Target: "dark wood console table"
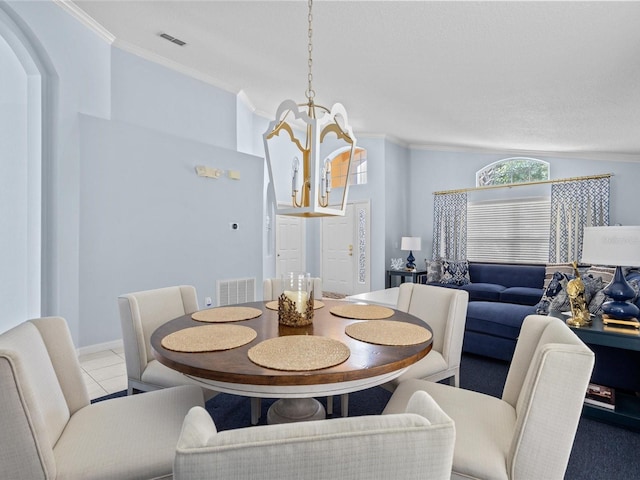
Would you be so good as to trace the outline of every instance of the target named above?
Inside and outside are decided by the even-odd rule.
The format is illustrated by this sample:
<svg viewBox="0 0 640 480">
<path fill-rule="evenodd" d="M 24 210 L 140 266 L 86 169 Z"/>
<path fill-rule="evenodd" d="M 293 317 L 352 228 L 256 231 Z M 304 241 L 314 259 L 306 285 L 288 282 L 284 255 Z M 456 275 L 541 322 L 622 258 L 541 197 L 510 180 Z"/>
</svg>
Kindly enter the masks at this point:
<svg viewBox="0 0 640 480">
<path fill-rule="evenodd" d="M 583 327 L 570 327 L 585 344 L 597 345 L 627 350 L 640 351 L 640 332 L 636 329 L 622 329 L 604 325 L 601 317 L 595 316 L 591 326 Z M 584 404 L 583 413 L 586 417 L 622 426 L 640 431 L 640 397 L 616 390 L 615 410 Z M 566 316 L 553 312 L 552 315 L 566 319 Z"/>
</svg>

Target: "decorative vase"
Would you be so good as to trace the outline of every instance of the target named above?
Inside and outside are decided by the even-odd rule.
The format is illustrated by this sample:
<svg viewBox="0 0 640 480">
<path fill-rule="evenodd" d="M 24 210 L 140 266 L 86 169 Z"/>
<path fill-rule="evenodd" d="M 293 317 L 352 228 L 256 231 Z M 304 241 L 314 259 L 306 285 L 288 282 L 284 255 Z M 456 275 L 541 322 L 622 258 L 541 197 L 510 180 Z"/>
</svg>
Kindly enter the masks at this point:
<svg viewBox="0 0 640 480">
<path fill-rule="evenodd" d="M 282 280 L 283 292 L 278 299 L 278 314 L 279 322 L 284 325 L 298 327 L 306 326 L 312 324 L 314 313 L 314 306 L 313 287 L 309 273 L 291 272 L 283 275 Z"/>
</svg>

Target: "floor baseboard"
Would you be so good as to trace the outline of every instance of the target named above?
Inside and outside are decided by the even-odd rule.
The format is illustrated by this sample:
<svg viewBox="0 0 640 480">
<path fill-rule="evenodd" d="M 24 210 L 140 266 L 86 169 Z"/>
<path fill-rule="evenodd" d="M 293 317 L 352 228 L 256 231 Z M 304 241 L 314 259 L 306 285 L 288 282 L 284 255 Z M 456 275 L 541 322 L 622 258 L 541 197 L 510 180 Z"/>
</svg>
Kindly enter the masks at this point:
<svg viewBox="0 0 640 480">
<path fill-rule="evenodd" d="M 114 340 L 114 341 L 97 344 L 87 346 L 78 348 L 77 351 L 78 356 L 90 354 L 95 353 L 106 350 L 123 349 L 123 339 Z"/>
</svg>

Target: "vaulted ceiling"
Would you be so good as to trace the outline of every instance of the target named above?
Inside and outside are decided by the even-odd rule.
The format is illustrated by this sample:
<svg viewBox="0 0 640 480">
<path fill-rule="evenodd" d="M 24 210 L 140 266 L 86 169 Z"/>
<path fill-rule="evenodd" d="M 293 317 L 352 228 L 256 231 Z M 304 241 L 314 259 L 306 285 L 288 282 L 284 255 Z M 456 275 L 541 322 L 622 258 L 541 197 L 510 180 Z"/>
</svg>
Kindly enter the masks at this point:
<svg viewBox="0 0 640 480">
<path fill-rule="evenodd" d="M 318 104 L 329 106 L 335 102 L 344 103 L 356 135 L 383 134 L 409 145 L 436 149 L 533 153 L 603 159 L 640 161 L 640 2 L 577 2 L 345 1 L 315 0 L 313 7 L 313 84 Z M 99 30 L 117 46 L 176 68 L 234 93 L 242 92 L 259 115 L 272 116 L 280 102 L 288 97 L 303 102 L 307 85 L 307 1 L 186 1 L 77 0 L 62 5 Z M 159 37 L 164 32 L 187 43 L 183 47 Z"/>
</svg>

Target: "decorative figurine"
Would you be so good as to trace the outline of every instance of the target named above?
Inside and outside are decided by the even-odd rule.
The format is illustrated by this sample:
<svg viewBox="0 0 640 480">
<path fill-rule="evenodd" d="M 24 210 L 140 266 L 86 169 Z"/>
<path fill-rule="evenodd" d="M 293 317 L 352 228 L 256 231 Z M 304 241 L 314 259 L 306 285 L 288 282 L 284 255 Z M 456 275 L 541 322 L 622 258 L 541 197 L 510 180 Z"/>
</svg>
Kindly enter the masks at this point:
<svg viewBox="0 0 640 480">
<path fill-rule="evenodd" d="M 581 327 L 592 324 L 591 323 L 590 313 L 586 304 L 585 297 L 585 287 L 577 267 L 577 261 L 572 263 L 575 273 L 575 278 L 569 281 L 567 285 L 567 293 L 569 298 L 572 317 L 567 320 L 568 326 Z"/>
<path fill-rule="evenodd" d="M 403 268 L 403 264 L 404 262 L 402 258 L 392 258 L 391 261 L 391 269 L 394 270 L 400 270 Z"/>
</svg>

